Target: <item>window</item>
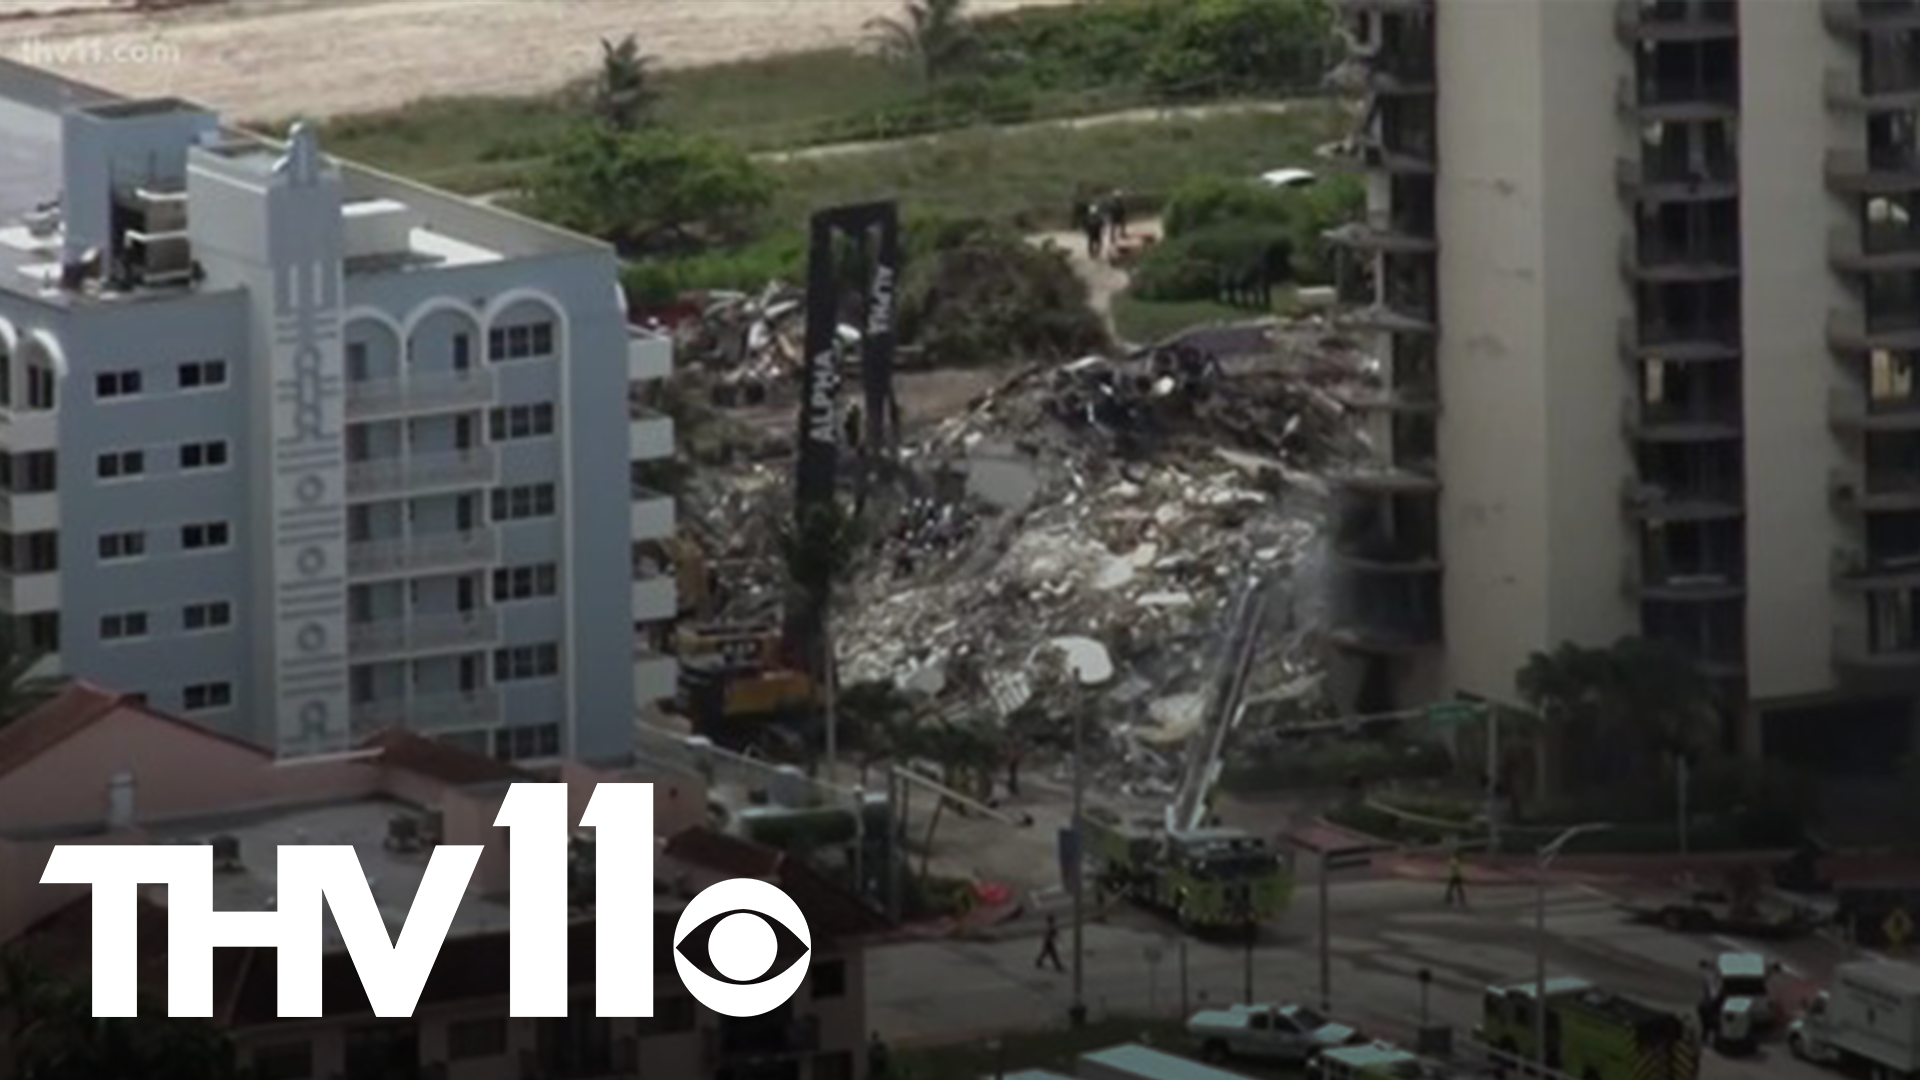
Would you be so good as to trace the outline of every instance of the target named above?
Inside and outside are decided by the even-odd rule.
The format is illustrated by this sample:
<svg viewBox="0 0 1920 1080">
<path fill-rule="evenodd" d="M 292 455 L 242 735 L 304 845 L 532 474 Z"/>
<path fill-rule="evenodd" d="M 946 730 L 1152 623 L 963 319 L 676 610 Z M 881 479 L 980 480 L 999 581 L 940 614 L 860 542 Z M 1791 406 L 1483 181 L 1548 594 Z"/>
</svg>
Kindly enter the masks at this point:
<svg viewBox="0 0 1920 1080">
<path fill-rule="evenodd" d="M 490 438 L 495 441 L 505 441 L 550 436 L 554 430 L 555 411 L 552 403 L 544 402 L 493 409 L 490 415 Z"/>
<path fill-rule="evenodd" d="M 551 482 L 510 487 L 497 488 L 492 491 L 492 517 L 494 521 L 511 521 L 553 516 L 556 510 L 556 488 Z"/>
<path fill-rule="evenodd" d="M 228 378 L 226 361 L 220 360 L 202 360 L 182 363 L 177 368 L 178 385 L 181 390 L 209 389 L 226 385 Z"/>
<path fill-rule="evenodd" d="M 232 691 L 231 684 L 226 682 L 211 682 L 185 686 L 182 695 L 182 706 L 185 711 L 208 711 L 229 708 L 232 703 Z"/>
<path fill-rule="evenodd" d="M 25 370 L 26 392 L 26 407 L 30 410 L 52 410 L 56 403 L 56 375 L 47 363 L 29 360 Z"/>
<path fill-rule="evenodd" d="M 494 758 L 504 761 L 519 761 L 552 758 L 560 756 L 560 728 L 556 722 L 499 729 L 494 732 Z"/>
<path fill-rule="evenodd" d="M 119 450 L 102 453 L 98 456 L 96 464 L 96 475 L 99 480 L 116 480 L 133 478 L 143 475 L 145 470 L 144 452 L 140 450 Z"/>
<path fill-rule="evenodd" d="M 496 362 L 540 358 L 552 355 L 554 348 L 553 323 L 547 320 L 495 328 L 489 331 L 489 356 Z"/>
<path fill-rule="evenodd" d="M 301 1041 L 258 1046 L 252 1051 L 252 1069 L 249 1075 L 255 1080 L 308 1080 L 313 1074 L 313 1057 L 311 1043 Z"/>
<path fill-rule="evenodd" d="M 508 1033 L 506 1022 L 502 1017 L 451 1022 L 449 1026 L 447 1040 L 449 1059 L 454 1061 L 502 1056 L 506 1053 Z"/>
<path fill-rule="evenodd" d="M 846 972 L 845 961 L 833 960 L 814 964 L 810 967 L 811 997 L 816 1000 L 839 998 L 846 994 Z"/>
<path fill-rule="evenodd" d="M 496 602 L 508 602 L 555 596 L 557 590 L 557 565 L 552 562 L 496 569 L 493 574 L 493 597 Z"/>
<path fill-rule="evenodd" d="M 471 339 L 467 333 L 462 332 L 454 334 L 452 341 L 452 369 L 458 372 L 463 372 L 469 370 L 471 366 Z"/>
<path fill-rule="evenodd" d="M 364 381 L 369 378 L 369 355 L 367 343 L 362 342 L 350 342 L 345 345 L 344 360 L 348 381 Z"/>
<path fill-rule="evenodd" d="M 211 601 L 186 605 L 182 611 L 182 628 L 188 631 L 205 631 L 221 629 L 231 626 L 232 620 L 232 608 L 229 601 Z"/>
<path fill-rule="evenodd" d="M 136 530 L 101 534 L 98 538 L 98 556 L 101 562 L 108 562 L 139 558 L 145 554 L 146 544 L 146 532 Z"/>
<path fill-rule="evenodd" d="M 187 471 L 223 467 L 228 463 L 228 444 L 224 439 L 204 442 L 183 444 L 179 447 L 179 469 Z"/>
<path fill-rule="evenodd" d="M 189 524 L 181 527 L 181 548 L 190 551 L 213 550 L 227 547 L 230 541 L 230 527 L 226 521 Z"/>
<path fill-rule="evenodd" d="M 128 369 L 102 372 L 96 375 L 96 400 L 109 400 L 139 395 L 142 390 L 142 374 L 139 370 Z"/>
<path fill-rule="evenodd" d="M 116 641 L 143 638 L 148 635 L 148 615 L 144 612 L 126 612 L 106 615 L 100 619 L 100 639 L 104 641 Z"/>
<path fill-rule="evenodd" d="M 60 650 L 60 625 L 58 612 L 43 612 L 29 615 L 16 622 L 17 632 L 29 651 L 43 655 L 57 654 Z"/>
<path fill-rule="evenodd" d="M 517 646 L 499 649 L 494 652 L 494 681 L 498 683 L 552 677 L 559 671 L 559 652 L 557 643 L 548 642 L 534 645 Z"/>
</svg>

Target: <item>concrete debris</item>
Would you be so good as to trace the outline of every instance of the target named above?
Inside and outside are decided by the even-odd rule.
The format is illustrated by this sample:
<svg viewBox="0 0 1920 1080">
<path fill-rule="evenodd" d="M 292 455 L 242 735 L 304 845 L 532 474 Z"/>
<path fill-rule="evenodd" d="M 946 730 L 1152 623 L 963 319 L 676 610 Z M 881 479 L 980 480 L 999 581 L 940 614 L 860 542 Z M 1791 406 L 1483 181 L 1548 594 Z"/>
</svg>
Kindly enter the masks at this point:
<svg viewBox="0 0 1920 1080">
<path fill-rule="evenodd" d="M 1309 697 L 1318 691 L 1310 642 L 1324 603 L 1322 547 L 1330 495 L 1322 476 L 1366 451 L 1354 419 L 1334 395 L 1343 388 L 1364 389 L 1372 378 L 1365 358 L 1311 326 L 1270 331 L 1271 352 L 1222 360 L 1190 348 L 1124 359 L 1088 358 L 1048 370 L 1030 369 L 905 447 L 904 464 L 923 490 L 898 510 L 875 558 L 844 588 L 835 626 L 843 683 L 885 679 L 926 694 L 949 721 L 994 724 L 1038 716 L 1058 730 L 1075 707 L 1087 709 L 1090 735 L 1104 744 L 1101 780 L 1146 796 L 1171 790 L 1179 772 L 1178 742 L 1197 725 L 1212 678 L 1231 592 L 1251 574 L 1278 574 L 1284 585 L 1251 695 Z M 1108 662 L 1098 686 L 1074 692 L 1032 668 L 1036 648 L 1063 639 Z M 942 672 L 937 691 L 924 673 L 931 665 Z"/>
</svg>

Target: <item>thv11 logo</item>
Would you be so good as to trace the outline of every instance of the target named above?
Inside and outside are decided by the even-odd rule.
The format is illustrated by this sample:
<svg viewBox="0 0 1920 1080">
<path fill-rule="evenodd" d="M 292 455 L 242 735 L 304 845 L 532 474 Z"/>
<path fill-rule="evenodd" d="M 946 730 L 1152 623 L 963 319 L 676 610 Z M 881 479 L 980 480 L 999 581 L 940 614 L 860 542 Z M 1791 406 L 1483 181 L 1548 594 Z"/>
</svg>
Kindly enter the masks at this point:
<svg viewBox="0 0 1920 1080">
<path fill-rule="evenodd" d="M 278 1014 L 289 1019 L 322 1017 L 323 908 L 330 911 L 376 1016 L 411 1016 L 460 907 L 483 849 L 478 845 L 441 845 L 433 851 L 405 922 L 392 938 L 352 845 L 282 845 L 277 852 L 274 911 L 215 911 L 213 849 L 205 845 L 62 845 L 55 848 L 40 882 L 92 886 L 92 997 L 94 1017 L 136 1016 L 138 891 L 143 884 L 167 886 L 167 1012 L 174 1017 L 211 1017 L 214 947 L 276 949 Z M 719 881 L 693 898 L 679 915 L 673 939 L 675 968 L 688 993 L 711 1010 L 738 1018 L 762 1015 L 791 999 L 808 971 L 812 942 L 805 916 L 784 890 L 755 878 Z M 654 1016 L 655 921 L 653 785 L 649 783 L 599 783 L 580 822 L 595 829 L 595 1015 L 610 1019 Z M 512 1017 L 565 1017 L 569 1010 L 568 946 L 569 812 L 567 784 L 514 783 L 493 825 L 510 830 L 509 1011 Z"/>
</svg>

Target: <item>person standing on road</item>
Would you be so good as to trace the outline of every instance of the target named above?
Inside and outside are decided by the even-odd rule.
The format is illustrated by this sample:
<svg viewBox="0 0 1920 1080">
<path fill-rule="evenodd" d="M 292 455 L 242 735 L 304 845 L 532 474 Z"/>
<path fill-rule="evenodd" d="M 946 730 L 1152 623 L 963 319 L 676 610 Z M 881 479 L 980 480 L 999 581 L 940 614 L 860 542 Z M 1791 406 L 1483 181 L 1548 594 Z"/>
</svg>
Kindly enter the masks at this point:
<svg viewBox="0 0 1920 1080">
<path fill-rule="evenodd" d="M 1464 909 L 1467 905 L 1463 864 L 1459 852 L 1456 850 L 1449 852 L 1446 886 L 1444 897 L 1444 905 L 1450 907 L 1456 904 Z"/>
<path fill-rule="evenodd" d="M 1101 253 L 1103 235 L 1106 227 L 1104 215 L 1098 202 L 1088 204 L 1083 211 L 1083 227 L 1087 242 L 1087 255 L 1090 260 L 1099 260 Z"/>
<path fill-rule="evenodd" d="M 1055 971 L 1064 973 L 1064 966 L 1060 958 L 1058 948 L 1058 930 L 1056 917 L 1050 913 L 1046 919 L 1046 926 L 1042 945 L 1034 966 L 1038 969 L 1051 964 Z"/>
</svg>

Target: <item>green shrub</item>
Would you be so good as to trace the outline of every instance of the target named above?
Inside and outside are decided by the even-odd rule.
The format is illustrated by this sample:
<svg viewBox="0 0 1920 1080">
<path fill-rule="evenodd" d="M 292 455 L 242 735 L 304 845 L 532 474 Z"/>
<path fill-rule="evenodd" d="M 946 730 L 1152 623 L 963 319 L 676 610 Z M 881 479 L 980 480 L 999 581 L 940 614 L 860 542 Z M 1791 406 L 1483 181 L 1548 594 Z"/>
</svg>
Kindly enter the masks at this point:
<svg viewBox="0 0 1920 1080">
<path fill-rule="evenodd" d="M 1290 275 L 1292 244 L 1291 231 L 1284 226 L 1254 221 L 1225 221 L 1155 244 L 1146 251 L 1132 277 L 1131 290 L 1142 299 L 1161 302 L 1210 299 L 1218 295 L 1224 285 L 1264 271 L 1274 285 L 1284 282 Z"/>
<path fill-rule="evenodd" d="M 1221 783 L 1236 790 L 1252 792 L 1266 790 L 1315 787 L 1324 788 L 1341 786 L 1354 776 L 1367 785 L 1392 780 L 1422 780 L 1443 778 L 1451 773 L 1454 760 L 1442 745 L 1423 741 L 1406 742 L 1370 740 L 1329 742 L 1305 750 L 1291 748 L 1246 756 L 1226 769 Z"/>
<path fill-rule="evenodd" d="M 1072 358 L 1107 349 L 1111 344 L 1102 321 L 1090 306 L 1086 288 L 1062 253 L 1036 248 L 1014 232 L 976 223 L 923 221 L 909 233 L 918 251 L 910 250 L 900 302 L 900 326 L 903 340 L 920 346 L 927 361 L 934 366 L 967 366 L 1011 361 Z"/>
<path fill-rule="evenodd" d="M 1295 223 L 1301 201 L 1295 192 L 1271 187 L 1251 178 L 1216 176 L 1195 177 L 1181 183 L 1168 198 L 1161 221 L 1167 238 L 1178 238 L 1210 227 L 1239 222 L 1249 222 L 1288 227 Z"/>
<path fill-rule="evenodd" d="M 1331 12 L 1316 0 L 1187 0 L 1179 5 L 1179 16 L 1157 36 L 1153 52 L 1146 62 L 1148 82 L 1170 96 L 1195 96 L 1196 89 L 1212 85 L 1214 93 L 1316 85 L 1324 76 L 1328 59 L 1335 54 Z"/>
<path fill-rule="evenodd" d="M 531 193 L 533 205 L 543 217 L 570 228 L 606 239 L 628 251 L 696 250 L 703 244 L 737 242 L 752 233 L 776 192 L 772 178 L 738 150 L 710 140 L 659 129 L 628 133 L 590 126 L 572 133 L 536 179 Z"/>
</svg>

